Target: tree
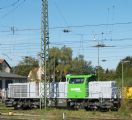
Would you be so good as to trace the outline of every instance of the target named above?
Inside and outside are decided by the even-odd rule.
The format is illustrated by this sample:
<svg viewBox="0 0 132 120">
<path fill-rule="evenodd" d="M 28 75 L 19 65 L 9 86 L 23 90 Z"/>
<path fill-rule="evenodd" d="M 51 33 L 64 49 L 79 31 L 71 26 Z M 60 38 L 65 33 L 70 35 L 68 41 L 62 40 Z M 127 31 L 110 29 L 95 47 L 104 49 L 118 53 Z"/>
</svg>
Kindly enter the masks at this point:
<svg viewBox="0 0 132 120">
<path fill-rule="evenodd" d="M 39 66 L 38 60 L 32 57 L 28 56 L 24 57 L 22 61 L 20 61 L 18 65 L 14 67 L 13 68 L 13 73 L 25 76 L 29 76 L 28 75 L 31 69 L 32 70 L 34 68 Z"/>
<path fill-rule="evenodd" d="M 91 64 L 92 63 L 84 60 L 84 56 L 83 55 L 79 55 L 79 56 L 73 59 L 72 62 L 70 72 L 72 74 L 87 74 L 94 73 L 94 69 Z"/>
<path fill-rule="evenodd" d="M 116 78 L 116 71 L 114 70 L 109 70 L 107 69 L 104 76 L 105 76 L 105 79 L 103 80 L 115 80 Z"/>
<path fill-rule="evenodd" d="M 116 69 L 117 77 L 121 77 L 122 75 L 122 61 L 130 61 L 128 62 L 123 64 L 123 69 L 124 67 L 123 72 L 124 70 L 124 75 L 128 77 L 131 76 L 132 72 L 132 57 L 129 56 L 121 60 L 118 64 Z"/>
<path fill-rule="evenodd" d="M 96 74 L 98 78 L 98 80 L 104 80 L 104 72 L 105 72 L 103 68 L 100 66 L 98 66 L 94 69 L 96 69 Z"/>
<path fill-rule="evenodd" d="M 49 54 L 48 69 L 50 77 L 51 78 L 53 79 L 56 75 L 56 78 L 54 79 L 58 80 L 62 80 L 63 77 L 64 79 L 64 77 L 68 72 L 70 68 L 70 64 L 72 60 L 72 52 L 71 48 L 64 46 L 63 47 L 59 49 L 60 48 L 56 48 L 54 47 L 49 49 Z M 54 75 L 55 73 L 55 76 Z"/>
<path fill-rule="evenodd" d="M 108 67 L 105 71 L 100 65 L 98 69 L 98 67 L 97 66 L 96 71 L 97 77 L 99 72 L 99 81 L 100 80 L 115 80 L 116 78 L 116 74 L 115 70 L 109 70 Z M 99 69 L 99 71 L 97 70 Z"/>
<path fill-rule="evenodd" d="M 132 77 L 131 79 L 132 71 L 132 57 L 130 56 L 128 56 L 126 57 L 119 62 L 116 69 L 116 74 L 118 79 L 121 79 L 122 75 L 122 61 L 130 61 L 126 63 L 123 63 L 123 70 L 124 80 L 126 85 L 132 85 Z"/>
<path fill-rule="evenodd" d="M 61 80 L 62 82 L 65 78 L 65 75 L 68 74 L 89 74 L 94 73 L 94 69 L 91 64 L 91 62 L 86 61 L 85 59 L 84 61 L 84 56 L 82 55 L 77 56 L 79 57 L 73 58 L 72 57 L 72 49 L 68 47 L 64 46 L 63 47 L 59 49 L 59 48 L 54 47 L 49 49 L 49 55 L 48 68 L 48 72 L 50 76 L 50 79 L 54 79 L 59 81 Z M 55 75 L 55 79 L 54 77 Z"/>
</svg>

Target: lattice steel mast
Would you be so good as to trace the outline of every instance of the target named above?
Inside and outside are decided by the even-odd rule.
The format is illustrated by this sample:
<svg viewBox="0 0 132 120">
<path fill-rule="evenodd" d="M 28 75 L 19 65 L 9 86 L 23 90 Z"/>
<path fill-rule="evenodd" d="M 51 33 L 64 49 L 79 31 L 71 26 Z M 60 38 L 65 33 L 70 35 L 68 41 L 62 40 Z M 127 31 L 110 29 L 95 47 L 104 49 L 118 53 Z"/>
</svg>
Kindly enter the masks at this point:
<svg viewBox="0 0 132 120">
<path fill-rule="evenodd" d="M 48 86 L 47 88 L 48 80 L 47 69 L 48 63 L 48 59 L 49 43 L 49 33 L 48 18 L 48 0 L 42 0 L 42 11 L 41 16 L 42 14 L 41 19 L 41 68 L 42 70 L 41 81 L 43 84 L 42 88 L 41 89 L 41 97 L 42 95 L 41 102 L 41 109 L 43 104 L 45 107 L 46 110 L 47 102 L 47 96 Z"/>
</svg>

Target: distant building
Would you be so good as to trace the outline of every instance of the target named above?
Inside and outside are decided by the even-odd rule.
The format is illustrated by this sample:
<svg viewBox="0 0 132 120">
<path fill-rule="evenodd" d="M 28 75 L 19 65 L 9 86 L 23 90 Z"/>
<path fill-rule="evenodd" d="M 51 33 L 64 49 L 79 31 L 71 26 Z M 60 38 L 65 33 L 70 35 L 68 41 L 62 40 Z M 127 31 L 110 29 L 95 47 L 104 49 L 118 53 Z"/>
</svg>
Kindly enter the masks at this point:
<svg viewBox="0 0 132 120">
<path fill-rule="evenodd" d="M 2 99 L 6 98 L 7 95 L 6 92 L 8 89 L 8 84 L 11 83 L 20 83 L 27 82 L 27 77 L 22 76 L 15 74 L 4 72 L 0 72 L 0 96 Z"/>
<path fill-rule="evenodd" d="M 43 74 L 44 76 L 44 72 L 43 72 L 41 67 L 37 67 L 33 69 L 29 72 L 28 77 L 29 82 L 30 81 L 34 81 L 39 82 L 42 80 L 41 77 Z M 50 76 L 50 80 L 53 81 L 54 81 L 54 75 L 51 74 Z M 65 82 L 65 77 L 64 80 Z"/>
<path fill-rule="evenodd" d="M 12 74 L 11 72 L 11 68 L 7 61 L 4 59 L 0 59 L 0 98 L 4 99 L 5 97 L 6 99 L 8 87 L 9 82 L 10 83 L 20 83 L 27 82 L 27 77 L 21 76 L 16 74 Z"/>
<path fill-rule="evenodd" d="M 10 66 L 5 59 L 0 59 L 0 71 L 10 73 L 11 71 L 11 67 Z"/>
<path fill-rule="evenodd" d="M 35 69 L 31 70 L 28 76 L 28 79 L 32 81 L 40 81 L 41 80 L 41 76 L 42 72 L 41 67 L 37 67 L 39 68 L 33 68 Z"/>
</svg>

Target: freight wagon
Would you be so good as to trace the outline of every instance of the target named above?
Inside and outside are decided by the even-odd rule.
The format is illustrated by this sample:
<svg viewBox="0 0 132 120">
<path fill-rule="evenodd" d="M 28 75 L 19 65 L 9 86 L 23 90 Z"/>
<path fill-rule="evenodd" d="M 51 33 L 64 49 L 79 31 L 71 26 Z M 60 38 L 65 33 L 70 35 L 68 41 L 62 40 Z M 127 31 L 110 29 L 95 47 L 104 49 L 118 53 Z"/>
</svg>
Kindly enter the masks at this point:
<svg viewBox="0 0 132 120">
<path fill-rule="evenodd" d="M 124 87 L 123 91 L 124 89 L 124 95 L 125 99 L 129 99 L 132 100 L 132 87 Z"/>
<path fill-rule="evenodd" d="M 52 82 L 47 85 L 47 87 L 46 96 L 48 100 L 48 102 L 47 106 L 54 107 L 63 107 L 75 109 L 79 109 L 80 108 L 88 110 L 117 110 L 120 106 L 120 97 L 118 89 L 115 81 L 96 81 L 96 76 L 94 75 L 66 75 L 66 81 L 64 82 Z M 21 108 L 21 109 L 32 108 L 40 107 L 40 102 L 42 97 L 44 97 L 44 94 L 43 83 L 30 82 L 28 83 L 19 83 L 9 84 L 8 97 L 8 98 L 5 103 L 6 103 L 6 106 L 12 106 L 16 109 Z"/>
</svg>

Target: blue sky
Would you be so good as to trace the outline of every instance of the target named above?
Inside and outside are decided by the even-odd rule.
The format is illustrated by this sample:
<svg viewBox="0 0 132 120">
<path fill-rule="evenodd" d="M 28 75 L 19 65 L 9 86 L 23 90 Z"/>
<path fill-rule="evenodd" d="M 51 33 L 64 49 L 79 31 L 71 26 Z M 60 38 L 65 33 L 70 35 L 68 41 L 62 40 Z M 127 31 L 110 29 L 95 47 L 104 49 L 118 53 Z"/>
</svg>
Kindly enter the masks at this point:
<svg viewBox="0 0 132 120">
<path fill-rule="evenodd" d="M 82 53 L 87 61 L 92 61 L 92 65 L 97 66 L 98 60 L 98 52 L 97 48 L 92 46 L 96 46 L 98 42 L 107 46 L 115 46 L 111 47 L 100 48 L 99 52 L 100 64 L 103 68 L 115 69 L 117 65 L 120 60 L 127 56 L 131 56 L 132 46 L 132 17 L 131 13 L 132 9 L 132 0 L 48 0 L 49 4 L 49 17 L 50 47 L 61 47 L 65 45 L 73 49 L 73 57 L 77 56 Z M 0 57 L 6 59 L 9 63 L 12 66 L 16 65 L 24 56 L 32 56 L 38 58 L 37 54 L 40 52 L 40 35 L 41 13 L 41 0 L 0 0 L 0 39 L 1 43 L 0 44 Z M 63 30 L 68 29 L 71 31 L 68 33 L 64 33 Z M 104 58 L 107 62 L 101 62 Z M 119 23 L 114 25 L 110 25 L 108 24 Z M 57 27 L 66 27 L 64 28 L 55 28 Z M 12 29 L 14 27 L 14 35 Z M 100 25 L 98 26 L 92 26 L 94 25 Z M 78 27 L 82 25 L 84 27 Z"/>
</svg>

